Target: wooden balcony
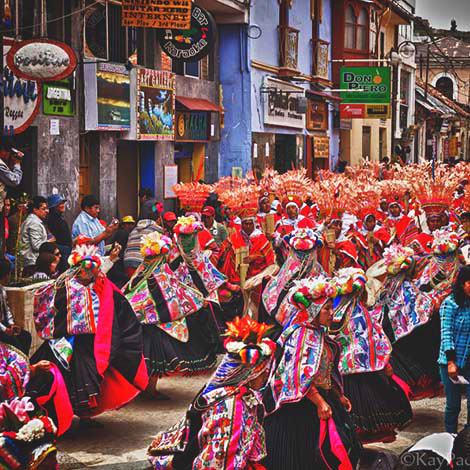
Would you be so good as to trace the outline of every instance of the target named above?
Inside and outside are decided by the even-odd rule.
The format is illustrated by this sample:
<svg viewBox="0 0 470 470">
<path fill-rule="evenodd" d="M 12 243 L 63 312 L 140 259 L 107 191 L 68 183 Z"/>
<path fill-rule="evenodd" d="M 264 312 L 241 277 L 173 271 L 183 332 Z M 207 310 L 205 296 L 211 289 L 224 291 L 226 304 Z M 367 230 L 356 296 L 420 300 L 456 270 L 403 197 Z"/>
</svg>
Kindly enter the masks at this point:
<svg viewBox="0 0 470 470">
<path fill-rule="evenodd" d="M 317 40 L 313 45 L 312 76 L 312 80 L 316 82 L 323 82 L 326 84 L 330 82 L 329 71 L 329 42 L 322 40 Z"/>
<path fill-rule="evenodd" d="M 279 75 L 286 77 L 293 76 L 299 73 L 298 68 L 298 54 L 299 30 L 288 26 L 279 26 L 280 52 L 280 62 Z"/>
</svg>

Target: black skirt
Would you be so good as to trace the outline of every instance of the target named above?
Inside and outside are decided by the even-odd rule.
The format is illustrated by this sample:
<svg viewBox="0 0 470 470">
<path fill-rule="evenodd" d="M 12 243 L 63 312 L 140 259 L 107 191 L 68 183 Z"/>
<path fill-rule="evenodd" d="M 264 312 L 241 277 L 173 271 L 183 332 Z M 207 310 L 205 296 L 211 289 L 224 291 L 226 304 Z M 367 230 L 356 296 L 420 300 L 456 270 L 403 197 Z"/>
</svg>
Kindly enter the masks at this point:
<svg viewBox="0 0 470 470">
<path fill-rule="evenodd" d="M 401 429 L 410 423 L 412 416 L 412 409 L 409 401 L 404 391 L 390 378 L 382 372 L 361 373 L 344 376 L 344 394 L 350 399 L 352 406 L 351 416 L 357 431 L 360 435 L 369 434 L 394 433 L 396 429 Z"/>
<path fill-rule="evenodd" d="M 298 402 L 284 405 L 274 413 L 265 418 L 264 426 L 266 435 L 267 456 L 261 463 L 268 470 L 295 470 L 308 469 L 323 470 L 328 468 L 325 464 L 319 450 L 320 422 L 315 405 L 309 399 L 305 398 Z M 326 392 L 320 389 L 320 393 L 332 409 L 334 422 L 353 467 L 356 467 L 362 449 L 349 416 L 332 392 Z M 340 462 L 323 448 L 323 453 L 331 468 L 338 468 Z"/>
<path fill-rule="evenodd" d="M 155 325 L 143 325 L 144 355 L 149 376 L 162 376 L 178 373 L 190 375 L 206 371 L 214 367 L 216 363 L 216 351 L 219 338 L 218 331 L 211 312 L 207 307 L 186 317 L 190 339 L 186 343 L 180 342 Z"/>
<path fill-rule="evenodd" d="M 74 340 L 73 353 L 69 367 L 67 370 L 57 359 L 50 347 L 48 342 L 43 343 L 41 346 L 31 358 L 31 363 L 34 364 L 42 360 L 47 360 L 52 362 L 57 365 L 61 372 L 67 389 L 74 413 L 78 416 L 83 417 L 89 416 L 91 411 L 96 405 L 96 400 L 100 392 L 100 387 L 102 379 L 97 370 L 96 363 L 94 356 L 94 335 L 89 334 L 85 335 L 76 335 Z"/>
<path fill-rule="evenodd" d="M 439 353 L 440 341 L 440 322 L 439 315 L 434 314 L 431 320 L 423 326 L 416 328 L 413 332 L 394 343 L 390 363 L 396 375 L 410 386 L 411 392 L 411 399 L 415 400 L 437 395 L 435 394 L 439 392 L 440 382 L 439 370 L 437 362 Z"/>
</svg>

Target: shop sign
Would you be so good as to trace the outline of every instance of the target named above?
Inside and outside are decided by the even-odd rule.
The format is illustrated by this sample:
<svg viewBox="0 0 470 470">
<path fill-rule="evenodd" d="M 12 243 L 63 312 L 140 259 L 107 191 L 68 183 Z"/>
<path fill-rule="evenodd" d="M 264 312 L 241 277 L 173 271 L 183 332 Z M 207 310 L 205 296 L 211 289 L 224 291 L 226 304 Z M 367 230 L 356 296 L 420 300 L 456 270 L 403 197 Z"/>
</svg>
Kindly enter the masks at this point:
<svg viewBox="0 0 470 470">
<path fill-rule="evenodd" d="M 456 136 L 452 136 L 450 139 L 449 144 L 449 156 L 452 157 L 456 157 L 458 154 L 458 139 Z"/>
<path fill-rule="evenodd" d="M 391 115 L 391 109 L 390 105 L 386 104 L 385 105 L 377 104 L 373 104 L 371 105 L 365 105 L 365 118 L 370 118 L 389 119 Z"/>
<path fill-rule="evenodd" d="M 215 21 L 209 12 L 200 7 L 193 6 L 191 14 L 191 25 L 190 29 L 163 29 L 159 31 L 159 40 L 162 50 L 170 57 L 174 60 L 186 62 L 192 62 L 200 60 L 209 54 L 215 44 L 217 31 Z"/>
<path fill-rule="evenodd" d="M 174 140 L 175 92 L 175 74 L 167 71 L 161 71 L 149 69 L 137 69 L 137 140 Z"/>
<path fill-rule="evenodd" d="M 340 82 L 341 94 L 342 102 L 349 104 L 390 104 L 391 92 L 391 76 L 389 67 L 341 67 L 340 74 Z"/>
<path fill-rule="evenodd" d="M 98 130 L 121 131 L 130 130 L 130 77 L 129 72 L 123 64 L 105 63 L 99 63 L 84 64 L 84 77 L 86 85 L 84 88 L 85 94 L 85 130 Z"/>
<path fill-rule="evenodd" d="M 325 135 L 326 136 L 315 136 L 314 139 L 314 158 L 329 158 L 330 152 L 330 146 L 329 148 L 330 141 L 329 137 Z"/>
<path fill-rule="evenodd" d="M 275 79 L 269 77 L 265 79 L 265 88 L 270 91 L 264 95 L 264 121 L 265 125 L 289 127 L 305 129 L 305 114 L 299 113 L 299 98 L 304 97 L 305 93 L 304 88 L 300 87 Z"/>
<path fill-rule="evenodd" d="M 348 104 L 340 103 L 340 119 L 350 119 L 365 118 L 365 104 Z"/>
<path fill-rule="evenodd" d="M 308 100 L 307 111 L 306 129 L 310 130 L 328 130 L 328 108 L 326 102 Z"/>
<path fill-rule="evenodd" d="M 43 113 L 46 115 L 73 116 L 75 112 L 73 104 L 73 97 L 69 81 L 62 82 L 44 83 L 43 86 Z"/>
<path fill-rule="evenodd" d="M 26 80 L 19 77 L 4 63 L 3 72 L 3 86 L 0 87 L 0 91 L 4 96 L 4 130 L 4 134 L 12 135 L 21 133 L 27 129 L 32 123 L 40 108 L 41 96 L 41 87 L 40 83 L 34 80 Z M 4 37 L 3 42 L 3 57 L 6 57 L 14 42 L 13 40 Z"/>
<path fill-rule="evenodd" d="M 209 139 L 208 135 L 209 127 L 209 113 L 201 111 L 199 112 L 176 112 L 176 140 L 181 141 L 208 141 Z"/>
<path fill-rule="evenodd" d="M 68 45 L 58 41 L 46 39 L 35 39 L 31 40 L 15 42 L 12 46 L 7 55 L 6 59 L 8 67 L 19 77 L 27 80 L 46 81 L 60 80 L 69 76 L 75 70 L 77 63 L 77 58 L 74 52 Z"/>
<path fill-rule="evenodd" d="M 190 24 L 191 8 L 192 0 L 122 0 L 122 25 L 126 27 L 170 28 L 183 29 L 190 29 Z"/>
</svg>

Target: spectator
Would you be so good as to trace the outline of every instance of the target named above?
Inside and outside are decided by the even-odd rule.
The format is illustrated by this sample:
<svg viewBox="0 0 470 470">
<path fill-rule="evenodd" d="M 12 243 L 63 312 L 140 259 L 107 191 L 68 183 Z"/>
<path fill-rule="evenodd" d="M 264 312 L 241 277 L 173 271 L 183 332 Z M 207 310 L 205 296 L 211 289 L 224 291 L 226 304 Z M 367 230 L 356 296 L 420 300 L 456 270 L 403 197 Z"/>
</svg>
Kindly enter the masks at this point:
<svg viewBox="0 0 470 470">
<path fill-rule="evenodd" d="M 173 212 L 168 212 L 164 213 L 163 220 L 164 232 L 168 237 L 172 238 L 173 236 L 173 231 L 175 224 L 176 226 L 177 219 L 176 214 Z"/>
<path fill-rule="evenodd" d="M 136 269 L 141 263 L 143 259 L 140 250 L 140 243 L 142 236 L 157 231 L 163 233 L 162 229 L 157 225 L 156 220 L 158 216 L 157 212 L 153 211 L 148 214 L 148 218 L 139 220 L 136 226 L 132 231 L 129 236 L 126 249 L 124 255 L 124 266 L 129 277 L 134 273 Z"/>
<path fill-rule="evenodd" d="M 446 396 L 445 421 L 445 428 L 448 433 L 457 433 L 458 418 L 461 407 L 461 386 L 453 382 L 460 376 L 470 382 L 470 350 L 469 346 L 470 340 L 470 266 L 463 266 L 460 271 L 453 286 L 452 293 L 445 299 L 440 308 L 441 330 L 441 340 L 439 357 L 440 373 Z M 466 385 L 467 405 L 468 412 L 467 421 L 467 427 L 470 423 L 470 385 Z"/>
<path fill-rule="evenodd" d="M 68 224 L 64 217 L 66 200 L 57 194 L 53 194 L 48 197 L 49 214 L 46 220 L 47 225 L 49 230 L 56 239 L 57 246 L 61 254 L 61 259 L 58 266 L 58 271 L 63 272 L 68 268 L 67 264 L 67 260 L 71 252 L 72 246 L 72 241 L 71 232 Z"/>
<path fill-rule="evenodd" d="M 116 223 L 111 224 L 105 228 L 103 227 L 98 218 L 100 211 L 100 205 L 98 199 L 93 195 L 88 195 L 83 197 L 81 205 L 82 210 L 75 220 L 72 227 L 72 238 L 75 239 L 81 234 L 90 238 L 89 244 L 94 244 L 98 246 L 98 252 L 102 257 L 105 253 L 105 244 L 104 240 L 108 238 L 118 228 L 118 224 Z"/>
<path fill-rule="evenodd" d="M 139 191 L 140 211 L 139 220 L 143 220 L 145 219 L 149 220 L 149 215 L 154 212 L 152 208 L 157 202 L 154 196 L 153 191 L 149 188 L 143 188 Z"/>
<path fill-rule="evenodd" d="M 35 272 L 32 277 L 35 280 L 48 280 L 55 277 L 57 272 L 58 259 L 54 254 L 43 252 L 37 257 L 35 268 Z"/>
<path fill-rule="evenodd" d="M 228 231 L 224 225 L 215 221 L 215 211 L 214 207 L 210 206 L 205 206 L 202 211 L 201 214 L 202 221 L 205 227 L 211 234 L 218 247 L 220 247 L 222 243 L 228 236 Z"/>
<path fill-rule="evenodd" d="M 128 216 L 123 217 L 119 228 L 116 232 L 114 236 L 114 242 L 118 242 L 121 247 L 121 259 L 123 259 L 123 255 L 125 250 L 127 246 L 129 235 L 137 224 L 132 216 L 128 215 Z"/>
<path fill-rule="evenodd" d="M 46 218 L 48 214 L 48 208 L 46 199 L 41 196 L 35 196 L 29 206 L 29 214 L 21 227 L 21 254 L 23 257 L 23 276 L 28 277 L 34 273 L 36 260 L 39 254 L 39 250 L 41 245 L 48 240 L 48 234 L 45 223 Z M 56 241 L 52 239 L 49 241 Z"/>
<path fill-rule="evenodd" d="M 8 285 L 10 277 L 11 265 L 9 261 L 5 259 L 0 259 L 0 341 L 11 345 L 21 350 L 24 354 L 28 355 L 32 340 L 31 334 L 17 325 L 8 304 L 7 294 L 5 288 Z"/>
<path fill-rule="evenodd" d="M 14 148 L 12 140 L 7 137 L 0 137 L 0 210 L 3 208 L 3 204 L 6 197 L 6 193 L 7 187 L 17 187 L 21 182 L 23 174 L 21 168 L 21 164 L 24 154 Z"/>
</svg>

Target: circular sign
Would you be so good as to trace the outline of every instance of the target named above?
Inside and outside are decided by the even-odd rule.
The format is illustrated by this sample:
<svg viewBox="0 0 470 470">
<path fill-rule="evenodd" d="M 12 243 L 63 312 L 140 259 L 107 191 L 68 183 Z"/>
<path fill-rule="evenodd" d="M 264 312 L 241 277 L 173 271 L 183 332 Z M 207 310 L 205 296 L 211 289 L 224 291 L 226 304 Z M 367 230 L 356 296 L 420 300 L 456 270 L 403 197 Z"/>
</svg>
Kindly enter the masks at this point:
<svg viewBox="0 0 470 470">
<path fill-rule="evenodd" d="M 58 41 L 45 39 L 34 39 L 14 43 L 7 55 L 6 60 L 7 64 L 17 77 L 29 80 L 42 81 L 46 81 L 60 80 L 67 77 L 75 70 L 77 63 L 77 59 L 73 50 L 67 45 Z"/>
<path fill-rule="evenodd" d="M 183 137 L 185 133 L 185 119 L 184 115 L 180 115 L 178 119 L 177 127 L 178 131 L 178 135 L 181 137 Z"/>
<path fill-rule="evenodd" d="M 209 12 L 202 8 L 193 5 L 191 16 L 191 24 L 190 29 L 186 30 L 174 29 L 163 29 L 159 30 L 159 40 L 162 50 L 175 61 L 192 62 L 198 61 L 207 56 L 212 49 L 215 43 L 217 35 L 217 30 L 215 21 Z"/>
<path fill-rule="evenodd" d="M 33 80 L 25 80 L 17 76 L 13 70 L 6 64 L 3 69 L 3 86 L 4 98 L 3 102 L 4 122 L 4 126 L 3 133 L 10 135 L 18 134 L 26 130 L 31 124 L 35 118 L 40 108 L 41 98 L 41 83 Z M 10 49 L 14 47 L 14 41 L 4 37 L 3 48 L 3 55 L 6 56 Z"/>
</svg>

